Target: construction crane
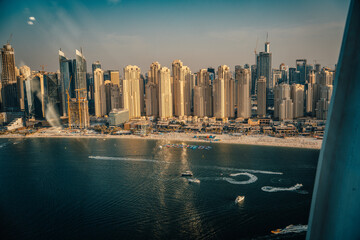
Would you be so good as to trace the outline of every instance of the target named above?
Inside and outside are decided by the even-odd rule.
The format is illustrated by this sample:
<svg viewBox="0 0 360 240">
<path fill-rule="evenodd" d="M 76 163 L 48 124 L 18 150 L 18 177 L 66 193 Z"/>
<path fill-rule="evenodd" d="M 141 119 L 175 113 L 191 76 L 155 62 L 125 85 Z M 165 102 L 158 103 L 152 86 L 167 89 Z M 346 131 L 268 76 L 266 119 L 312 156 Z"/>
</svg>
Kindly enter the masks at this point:
<svg viewBox="0 0 360 240">
<path fill-rule="evenodd" d="M 257 50 L 258 42 L 258 38 L 257 36 L 256 46 L 254 50 L 255 56 L 257 54 Z"/>
<path fill-rule="evenodd" d="M 76 95 L 77 102 L 78 100 L 79 112 L 79 127 L 81 130 L 82 126 L 81 112 L 81 105 L 82 99 L 85 103 L 86 97 L 80 97 L 80 92 L 85 92 L 86 94 L 86 88 L 82 88 L 78 89 L 75 89 L 77 97 Z"/>
<path fill-rule="evenodd" d="M 70 114 L 71 116 L 70 111 L 70 100 L 69 91 L 71 84 L 72 76 L 70 76 L 69 86 L 67 90 L 66 89 L 67 96 L 68 112 L 68 126 L 70 130 L 71 128 L 71 118 Z"/>
</svg>

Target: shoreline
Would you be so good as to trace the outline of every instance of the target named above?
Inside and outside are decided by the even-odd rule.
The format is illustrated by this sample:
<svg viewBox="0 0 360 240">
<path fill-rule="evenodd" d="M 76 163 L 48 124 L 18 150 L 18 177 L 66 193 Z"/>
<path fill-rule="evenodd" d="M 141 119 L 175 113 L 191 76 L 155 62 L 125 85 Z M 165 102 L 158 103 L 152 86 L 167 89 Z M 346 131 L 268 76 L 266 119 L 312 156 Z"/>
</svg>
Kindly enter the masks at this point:
<svg viewBox="0 0 360 240">
<path fill-rule="evenodd" d="M 60 134 L 48 131 L 45 133 L 36 133 L 26 136 L 15 134 L 0 135 L 0 139 L 31 138 L 85 138 L 122 139 L 132 139 L 153 140 L 176 141 L 208 143 L 218 143 L 233 144 L 246 145 L 261 146 L 284 147 L 292 148 L 313 149 L 321 150 L 322 140 L 306 137 L 299 136 L 295 137 L 289 137 L 285 139 L 273 137 L 265 135 L 250 135 L 234 136 L 226 134 L 211 134 L 221 141 L 210 141 L 193 138 L 193 136 L 210 135 L 210 134 L 178 133 L 165 133 L 161 135 L 157 134 L 150 134 L 144 137 L 135 135 L 119 135 L 97 134 Z"/>
</svg>

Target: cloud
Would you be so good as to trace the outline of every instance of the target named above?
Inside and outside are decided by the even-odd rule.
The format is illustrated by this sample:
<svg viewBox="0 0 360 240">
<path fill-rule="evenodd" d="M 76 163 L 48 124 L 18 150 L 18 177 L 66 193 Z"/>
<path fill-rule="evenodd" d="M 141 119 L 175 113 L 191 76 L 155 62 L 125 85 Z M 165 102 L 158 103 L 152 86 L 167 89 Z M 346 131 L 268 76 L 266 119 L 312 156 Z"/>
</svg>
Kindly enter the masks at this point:
<svg viewBox="0 0 360 240">
<path fill-rule="evenodd" d="M 29 16 L 29 20 L 34 21 L 36 20 L 35 17 L 31 16 L 30 18 Z"/>
<path fill-rule="evenodd" d="M 32 25 L 35 24 L 31 21 L 28 21 L 27 23 L 28 25 Z"/>
</svg>

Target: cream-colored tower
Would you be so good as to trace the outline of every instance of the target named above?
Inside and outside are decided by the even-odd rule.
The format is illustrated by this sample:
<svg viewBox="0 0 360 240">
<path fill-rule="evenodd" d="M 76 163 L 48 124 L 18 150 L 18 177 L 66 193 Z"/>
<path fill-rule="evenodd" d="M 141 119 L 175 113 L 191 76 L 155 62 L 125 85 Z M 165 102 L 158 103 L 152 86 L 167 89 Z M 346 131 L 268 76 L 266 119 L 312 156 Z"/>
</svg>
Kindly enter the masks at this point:
<svg viewBox="0 0 360 240">
<path fill-rule="evenodd" d="M 157 117 L 159 114 L 159 108 L 158 110 L 159 104 L 159 98 L 158 94 L 159 90 L 158 91 L 159 75 L 160 65 L 158 62 L 154 62 L 150 65 L 150 69 L 148 72 L 148 82 L 145 87 L 145 101 L 146 115 L 149 116 L 153 116 Z"/>
<path fill-rule="evenodd" d="M 159 117 L 162 119 L 171 118 L 173 115 L 173 106 L 172 99 L 173 101 L 171 82 L 170 73 L 170 69 L 169 69 L 165 67 L 161 67 L 159 71 L 159 80 L 158 78 L 159 84 Z"/>
<path fill-rule="evenodd" d="M 106 95 L 105 91 L 104 76 L 103 78 L 104 71 L 98 68 L 94 70 L 94 96 L 95 112 L 95 116 L 97 117 L 101 117 L 105 115 L 106 115 Z"/>
<path fill-rule="evenodd" d="M 191 73 L 190 69 L 186 66 L 183 66 L 181 61 L 176 59 L 173 63 L 173 86 L 174 92 L 173 90 L 174 95 L 173 100 L 174 98 L 174 112 L 176 117 L 188 116 L 191 114 L 190 103 L 190 83 Z"/>
<path fill-rule="evenodd" d="M 129 110 L 129 118 L 137 118 L 141 116 L 141 102 L 140 104 L 141 99 L 140 82 L 140 68 L 136 66 L 129 65 L 124 68 L 123 93 L 123 104 L 124 108 Z"/>
<path fill-rule="evenodd" d="M 291 87 L 291 98 L 293 102 L 293 117 L 296 118 L 303 117 L 304 115 L 304 85 L 298 84 L 292 84 Z"/>
<path fill-rule="evenodd" d="M 210 117 L 212 116 L 212 90 L 210 84 L 210 78 L 209 74 L 206 69 L 201 69 L 197 74 L 197 82 L 195 87 L 194 88 L 194 116 L 203 117 L 205 116 Z"/>
<path fill-rule="evenodd" d="M 223 65 L 218 67 L 218 76 L 214 82 L 214 100 L 213 98 L 214 106 L 214 116 L 217 118 L 225 118 L 234 117 L 235 97 L 234 98 L 235 88 L 235 81 L 231 77 L 230 67 Z"/>
<path fill-rule="evenodd" d="M 243 118 L 247 118 L 251 117 L 251 110 L 250 91 L 250 87 L 249 87 L 251 79 L 251 74 L 250 69 L 245 69 L 241 68 L 239 74 L 239 78 L 237 86 L 237 101 L 238 99 L 237 106 L 237 117 Z"/>
</svg>

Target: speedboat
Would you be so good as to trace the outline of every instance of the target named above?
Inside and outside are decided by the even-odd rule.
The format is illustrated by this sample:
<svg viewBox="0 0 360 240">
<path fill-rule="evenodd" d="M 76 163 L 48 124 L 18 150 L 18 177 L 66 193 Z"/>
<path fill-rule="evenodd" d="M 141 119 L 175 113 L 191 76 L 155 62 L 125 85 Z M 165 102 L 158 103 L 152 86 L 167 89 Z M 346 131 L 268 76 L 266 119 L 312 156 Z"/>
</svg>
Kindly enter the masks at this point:
<svg viewBox="0 0 360 240">
<path fill-rule="evenodd" d="M 271 233 L 275 234 L 279 234 L 281 231 L 281 229 L 275 229 L 277 230 L 272 230 Z"/>
<path fill-rule="evenodd" d="M 235 200 L 236 205 L 237 204 L 243 202 L 245 198 L 245 196 L 237 196 Z"/>
<path fill-rule="evenodd" d="M 193 173 L 191 171 L 187 171 L 183 173 L 182 172 L 182 176 L 193 176 Z"/>
<path fill-rule="evenodd" d="M 198 183 L 199 185 L 200 181 L 201 180 L 194 178 L 189 178 L 188 181 L 190 183 Z"/>
</svg>

